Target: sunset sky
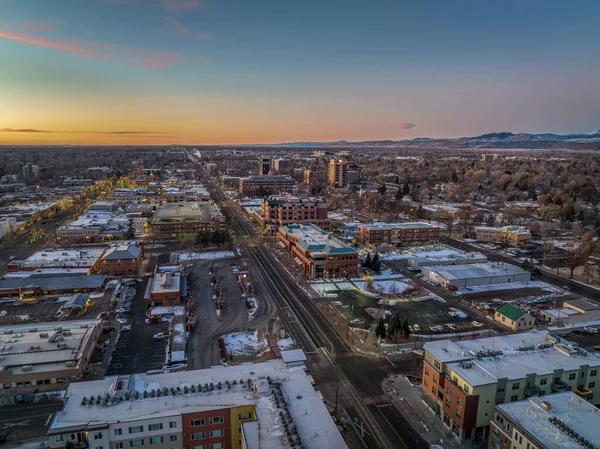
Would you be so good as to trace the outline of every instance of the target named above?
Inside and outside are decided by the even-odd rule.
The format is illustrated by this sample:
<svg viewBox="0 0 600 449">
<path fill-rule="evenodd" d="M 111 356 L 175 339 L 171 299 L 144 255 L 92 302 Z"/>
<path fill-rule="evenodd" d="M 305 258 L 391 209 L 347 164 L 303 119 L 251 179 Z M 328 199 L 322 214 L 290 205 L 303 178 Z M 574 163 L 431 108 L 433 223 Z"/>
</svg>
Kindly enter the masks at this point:
<svg viewBox="0 0 600 449">
<path fill-rule="evenodd" d="M 437 0 L 300 0 L 0 0 L 0 144 L 197 144 L 272 143 L 296 141 L 363 140 L 476 135 L 489 132 L 592 132 L 600 127 L 600 2 L 596 0 Z"/>
</svg>

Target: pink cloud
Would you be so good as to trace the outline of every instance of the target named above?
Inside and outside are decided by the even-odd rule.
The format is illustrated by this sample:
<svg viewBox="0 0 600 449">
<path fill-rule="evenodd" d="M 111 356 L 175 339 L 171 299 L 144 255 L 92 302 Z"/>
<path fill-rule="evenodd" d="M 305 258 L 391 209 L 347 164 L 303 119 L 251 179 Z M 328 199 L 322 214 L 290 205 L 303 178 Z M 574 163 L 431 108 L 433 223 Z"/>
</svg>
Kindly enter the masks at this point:
<svg viewBox="0 0 600 449">
<path fill-rule="evenodd" d="M 170 11 L 179 11 L 191 9 L 196 9 L 206 5 L 202 0 L 162 0 L 162 3 L 165 8 Z"/>
<path fill-rule="evenodd" d="M 90 57 L 103 60 L 112 61 L 117 60 L 119 56 L 125 56 L 125 59 L 130 61 L 141 67 L 149 69 L 163 69 L 175 64 L 183 62 L 183 59 L 178 52 L 170 50 L 149 50 L 141 48 L 133 47 L 106 42 L 94 42 L 80 41 L 74 42 L 43 38 L 33 34 L 0 29 L 0 39 L 7 39 L 20 42 L 79 54 Z"/>
<path fill-rule="evenodd" d="M 165 19 L 173 25 L 174 30 L 176 34 L 197 38 L 205 40 L 210 40 L 214 39 L 214 35 L 211 33 L 203 32 L 199 32 L 191 29 L 182 23 L 170 17 L 165 17 Z"/>
<path fill-rule="evenodd" d="M 406 122 L 404 122 L 399 125 L 401 126 L 399 126 L 401 130 L 407 130 L 415 127 L 416 125 L 412 123 Z"/>
<path fill-rule="evenodd" d="M 114 59 L 110 55 L 87 48 L 80 44 L 66 41 L 42 38 L 33 34 L 0 29 L 0 38 L 21 42 L 33 45 L 41 46 L 83 55 L 99 59 L 108 60 Z"/>
<path fill-rule="evenodd" d="M 24 30 L 31 31 L 37 31 L 52 32 L 56 31 L 56 27 L 54 25 L 44 22 L 25 21 L 18 27 Z"/>
</svg>

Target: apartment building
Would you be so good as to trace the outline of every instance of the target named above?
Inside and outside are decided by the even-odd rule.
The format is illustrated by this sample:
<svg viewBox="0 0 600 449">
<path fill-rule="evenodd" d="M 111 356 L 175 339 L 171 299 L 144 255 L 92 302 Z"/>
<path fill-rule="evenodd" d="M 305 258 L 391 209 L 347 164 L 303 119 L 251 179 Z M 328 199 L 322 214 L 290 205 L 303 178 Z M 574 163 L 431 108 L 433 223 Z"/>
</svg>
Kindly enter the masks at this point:
<svg viewBox="0 0 600 449">
<path fill-rule="evenodd" d="M 272 157 L 270 156 L 260 156 L 258 162 L 258 174 L 261 175 L 267 175 L 271 172 L 272 166 Z"/>
<path fill-rule="evenodd" d="M 254 176 L 240 178 L 239 185 L 239 191 L 242 196 L 260 196 L 292 192 L 295 183 L 291 177 L 283 175 L 256 175 Z"/>
<path fill-rule="evenodd" d="M 481 439 L 487 436 L 496 405 L 521 401 L 531 397 L 542 396 L 559 392 L 571 391 L 594 404 L 600 403 L 600 357 L 546 331 L 530 332 L 464 341 L 441 340 L 424 344 L 425 355 L 423 367 L 422 399 L 458 441 Z"/>
<path fill-rule="evenodd" d="M 304 183 L 308 185 L 323 185 L 327 184 L 328 180 L 328 171 L 324 168 L 315 168 L 311 169 L 306 169 L 303 175 Z"/>
<path fill-rule="evenodd" d="M 183 238 L 189 234 L 196 234 L 200 232 L 213 232 L 225 230 L 227 227 L 225 218 L 220 211 L 217 206 L 211 203 L 197 203 L 167 203 L 160 205 L 151 221 L 152 232 L 156 238 Z"/>
<path fill-rule="evenodd" d="M 328 179 L 329 185 L 333 187 L 344 187 L 348 184 L 347 177 L 348 166 L 347 162 L 341 159 L 331 159 L 329 162 Z"/>
<path fill-rule="evenodd" d="M 491 423 L 488 444 L 488 449 L 595 449 L 599 448 L 600 410 L 570 391 L 546 396 L 532 397 L 520 401 L 496 405 Z"/>
<path fill-rule="evenodd" d="M 278 227 L 292 223 L 299 222 L 307 222 L 312 223 L 325 231 L 329 231 L 331 227 L 331 220 L 327 218 L 328 212 L 328 205 L 324 198 L 308 197 L 297 197 L 290 195 L 272 195 L 268 198 L 263 198 L 261 204 L 260 210 L 254 210 L 254 217 L 265 230 L 274 233 L 277 231 Z"/>
<path fill-rule="evenodd" d="M 514 331 L 520 332 L 521 331 L 525 331 L 533 328 L 535 324 L 535 318 L 530 314 L 507 303 L 505 303 L 495 310 L 494 320 Z"/>
<path fill-rule="evenodd" d="M 358 253 L 352 248 L 313 224 L 309 223 L 297 223 L 280 227 L 278 233 L 279 239 L 300 266 L 305 276 L 311 279 L 324 277 L 335 278 L 358 275 Z"/>
<path fill-rule="evenodd" d="M 273 359 L 266 362 L 153 375 L 134 374 L 69 385 L 63 410 L 56 414 L 47 432 L 48 446 L 53 449 L 126 449 L 144 446 L 156 449 L 280 449 L 303 447 L 307 449 L 327 448 L 342 449 L 347 447 L 327 409 L 303 369 L 290 370 L 290 364 L 280 359 Z M 281 416 L 287 424 L 282 427 Z"/>
<path fill-rule="evenodd" d="M 439 241 L 439 227 L 425 222 L 411 222 L 409 223 L 392 223 L 364 224 L 359 226 L 357 237 L 360 243 L 367 246 L 375 246 L 384 244 L 401 246 L 428 243 L 433 243 Z"/>
<path fill-rule="evenodd" d="M 232 176 L 226 175 L 228 176 L 222 176 L 222 183 L 225 188 L 234 190 L 239 191 L 241 177 L 237 176 Z"/>
<path fill-rule="evenodd" d="M 3 336 L 0 346 L 1 355 L 0 360 L 0 395 L 13 397 L 18 394 L 29 394 L 35 392 L 46 392 L 64 390 L 73 382 L 80 381 L 93 351 L 100 332 L 100 322 L 84 321 L 70 321 L 39 323 L 27 326 L 16 326 L 12 325 L 0 327 L 0 332 Z"/>
<path fill-rule="evenodd" d="M 486 242 L 506 242 L 512 245 L 521 245 L 531 240 L 531 233 L 527 228 L 518 226 L 492 227 L 486 227 L 480 226 L 475 228 L 475 236 L 476 240 Z"/>
<path fill-rule="evenodd" d="M 0 217 L 0 239 L 2 238 L 6 235 L 13 231 L 17 228 L 17 221 L 15 217 L 9 216 L 5 216 L 7 217 Z"/>
</svg>

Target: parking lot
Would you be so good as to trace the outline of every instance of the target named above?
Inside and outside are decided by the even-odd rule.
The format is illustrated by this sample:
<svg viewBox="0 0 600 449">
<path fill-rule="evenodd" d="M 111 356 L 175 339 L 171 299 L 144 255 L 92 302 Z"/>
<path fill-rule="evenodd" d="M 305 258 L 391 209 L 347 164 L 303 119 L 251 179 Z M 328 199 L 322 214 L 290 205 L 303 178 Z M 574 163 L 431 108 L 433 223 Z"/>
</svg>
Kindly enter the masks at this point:
<svg viewBox="0 0 600 449">
<path fill-rule="evenodd" d="M 593 352 L 600 352 L 594 348 L 596 347 L 600 347 L 600 326 L 590 326 L 597 331 L 587 330 L 583 328 L 579 328 L 570 330 L 566 328 L 555 332 L 554 333 L 559 336 L 566 339 L 577 343 L 581 347 Z"/>
<path fill-rule="evenodd" d="M 144 296 L 148 280 L 147 278 L 137 283 L 135 287 L 124 285 L 123 289 L 115 306 L 116 316 L 119 323 L 119 336 L 110 356 L 110 361 L 106 375 L 114 375 L 145 372 L 162 368 L 164 363 L 167 339 L 154 340 L 153 335 L 162 332 L 168 332 L 170 324 L 165 322 L 149 324 L 145 323 L 146 303 Z"/>
</svg>

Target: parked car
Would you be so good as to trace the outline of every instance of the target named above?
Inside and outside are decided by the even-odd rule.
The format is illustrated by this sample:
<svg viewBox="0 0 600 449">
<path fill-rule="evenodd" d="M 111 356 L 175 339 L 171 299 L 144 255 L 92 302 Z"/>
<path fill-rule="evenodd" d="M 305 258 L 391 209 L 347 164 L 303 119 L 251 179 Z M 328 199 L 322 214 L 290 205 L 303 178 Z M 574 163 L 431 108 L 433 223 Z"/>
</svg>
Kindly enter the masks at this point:
<svg viewBox="0 0 600 449">
<path fill-rule="evenodd" d="M 156 340 L 162 340 L 168 338 L 168 333 L 163 332 L 159 332 L 161 333 L 154 334 L 153 339 Z"/>
</svg>

